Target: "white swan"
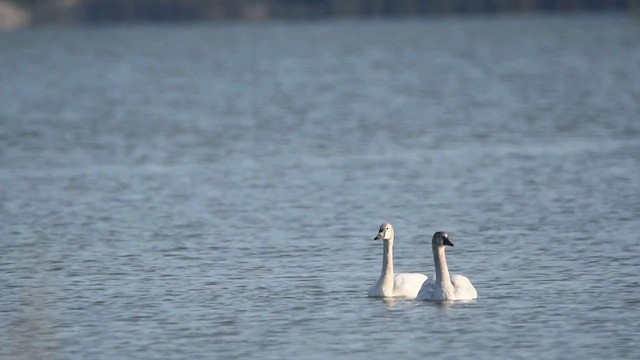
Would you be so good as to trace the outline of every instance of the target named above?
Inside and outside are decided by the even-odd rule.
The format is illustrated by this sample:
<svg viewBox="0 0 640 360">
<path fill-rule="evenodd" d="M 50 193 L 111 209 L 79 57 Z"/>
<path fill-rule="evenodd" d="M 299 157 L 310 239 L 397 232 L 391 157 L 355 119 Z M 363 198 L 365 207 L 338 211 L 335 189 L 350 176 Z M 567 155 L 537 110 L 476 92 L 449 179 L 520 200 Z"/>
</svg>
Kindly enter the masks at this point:
<svg viewBox="0 0 640 360">
<path fill-rule="evenodd" d="M 399 297 L 415 299 L 423 284 L 427 279 L 426 275 L 418 273 L 404 273 L 394 274 L 393 261 L 393 252 L 394 230 L 392 225 L 388 223 L 384 223 L 380 227 L 378 235 L 373 240 L 383 240 L 383 262 L 381 274 L 376 283 L 368 290 L 368 297 Z"/>
<path fill-rule="evenodd" d="M 454 246 L 446 232 L 437 232 L 433 235 L 432 242 L 432 247 L 436 272 L 435 281 L 425 282 L 422 287 L 417 297 L 417 300 L 443 301 L 452 300 L 472 300 L 477 298 L 477 292 L 475 288 L 467 277 L 457 274 L 450 277 L 445 255 L 445 245 Z"/>
</svg>

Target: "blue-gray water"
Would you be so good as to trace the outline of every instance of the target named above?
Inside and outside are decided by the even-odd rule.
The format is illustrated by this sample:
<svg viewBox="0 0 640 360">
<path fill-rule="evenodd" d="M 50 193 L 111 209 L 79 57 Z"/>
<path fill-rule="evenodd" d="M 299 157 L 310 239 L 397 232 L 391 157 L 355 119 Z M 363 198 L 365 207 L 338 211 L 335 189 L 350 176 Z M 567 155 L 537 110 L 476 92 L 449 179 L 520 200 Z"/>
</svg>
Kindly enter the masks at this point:
<svg viewBox="0 0 640 360">
<path fill-rule="evenodd" d="M 441 359 L 586 358 L 636 359 L 640 357 L 640 26 L 622 14 L 595 15 L 316 22 L 190 24 L 29 29 L 0 36 L 0 359 L 301 358 L 310 359 L 433 358 Z M 479 290 L 476 303 L 443 305 L 412 301 L 384 301 L 365 297 L 380 272 L 382 247 L 372 240 L 383 220 L 396 225 L 396 271 L 434 272 L 429 239 L 435 230 L 449 231 L 457 246 L 448 250 L 450 270 L 466 274 Z"/>
</svg>

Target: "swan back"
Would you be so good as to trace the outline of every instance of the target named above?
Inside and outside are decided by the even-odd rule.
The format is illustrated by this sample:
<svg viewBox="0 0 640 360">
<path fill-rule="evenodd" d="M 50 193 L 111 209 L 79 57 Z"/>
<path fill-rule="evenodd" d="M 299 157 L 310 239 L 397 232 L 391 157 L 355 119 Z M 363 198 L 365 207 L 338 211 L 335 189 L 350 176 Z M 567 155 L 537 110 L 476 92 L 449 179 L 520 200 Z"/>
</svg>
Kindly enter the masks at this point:
<svg viewBox="0 0 640 360">
<path fill-rule="evenodd" d="M 399 273 L 393 275 L 393 287 L 390 294 L 384 294 L 382 287 L 382 281 L 378 280 L 368 291 L 368 297 L 398 297 L 410 299 L 415 299 L 417 296 L 423 285 L 428 279 L 427 275 L 416 273 Z"/>
<path fill-rule="evenodd" d="M 400 297 L 414 299 L 416 298 L 422 286 L 428 279 L 426 275 L 418 273 L 400 273 L 394 275 L 394 282 L 393 297 Z"/>
<path fill-rule="evenodd" d="M 468 300 L 477 299 L 477 292 L 474 286 L 471 282 L 466 276 L 459 274 L 455 274 L 451 276 L 451 281 L 454 287 L 455 291 L 455 300 Z"/>
</svg>

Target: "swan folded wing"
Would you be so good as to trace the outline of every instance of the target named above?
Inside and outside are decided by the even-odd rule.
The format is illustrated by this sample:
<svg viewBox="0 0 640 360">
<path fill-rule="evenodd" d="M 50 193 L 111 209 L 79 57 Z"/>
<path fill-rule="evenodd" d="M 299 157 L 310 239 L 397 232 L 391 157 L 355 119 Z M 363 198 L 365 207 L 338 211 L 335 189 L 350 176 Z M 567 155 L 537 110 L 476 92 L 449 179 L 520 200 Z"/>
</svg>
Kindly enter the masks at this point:
<svg viewBox="0 0 640 360">
<path fill-rule="evenodd" d="M 455 300 L 472 300 L 477 298 L 477 292 L 474 286 L 466 276 L 457 274 L 451 276 L 451 281 L 454 287 L 455 291 Z"/>
<path fill-rule="evenodd" d="M 400 273 L 394 275 L 394 288 L 393 293 L 394 297 L 398 297 L 415 298 L 423 285 L 428 279 L 426 275 L 418 273 Z"/>
</svg>

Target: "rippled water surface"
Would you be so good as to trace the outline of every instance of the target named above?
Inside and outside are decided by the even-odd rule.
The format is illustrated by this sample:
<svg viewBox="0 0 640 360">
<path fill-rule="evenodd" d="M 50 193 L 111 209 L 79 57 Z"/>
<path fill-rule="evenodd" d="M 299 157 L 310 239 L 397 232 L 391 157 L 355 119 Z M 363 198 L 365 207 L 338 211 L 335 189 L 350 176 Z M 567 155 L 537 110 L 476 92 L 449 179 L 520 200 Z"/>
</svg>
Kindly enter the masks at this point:
<svg viewBox="0 0 640 360">
<path fill-rule="evenodd" d="M 640 181 L 640 26 L 623 15 L 422 19 L 418 20 L 118 26 L 90 28 L 39 28 L 0 35 L 0 359 L 296 358 L 312 359 L 431 358 L 443 359 L 546 358 L 640 358 Z M 380 274 L 382 248 L 373 238 L 383 220 L 396 225 L 395 270 L 434 273 L 429 239 L 435 230 L 449 230 L 457 246 L 448 250 L 450 270 L 466 274 L 478 289 L 479 299 L 466 305 L 368 299 L 365 292 Z"/>
</svg>

